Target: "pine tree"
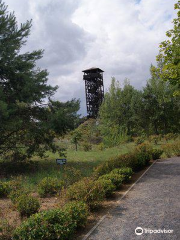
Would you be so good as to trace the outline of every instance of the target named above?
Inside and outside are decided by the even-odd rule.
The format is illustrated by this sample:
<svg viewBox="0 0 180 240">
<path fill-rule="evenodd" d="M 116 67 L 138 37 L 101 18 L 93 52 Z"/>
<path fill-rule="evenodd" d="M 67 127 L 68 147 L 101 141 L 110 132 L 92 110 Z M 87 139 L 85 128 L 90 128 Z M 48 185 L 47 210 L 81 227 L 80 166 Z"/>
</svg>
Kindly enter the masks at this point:
<svg viewBox="0 0 180 240">
<path fill-rule="evenodd" d="M 53 141 L 57 133 L 62 134 L 72 127 L 76 118 L 76 113 L 79 108 L 79 101 L 72 100 L 72 101 L 65 104 L 51 101 L 50 99 L 56 91 L 57 87 L 53 87 L 47 84 L 48 78 L 48 72 L 35 66 L 37 61 L 43 57 L 43 50 L 21 53 L 23 45 L 25 44 L 30 33 L 32 22 L 28 21 L 19 27 L 18 26 L 14 13 L 8 13 L 6 5 L 0 0 L 0 158 L 15 160 L 17 161 L 29 158 L 34 154 L 38 154 L 41 158 L 46 150 L 56 151 L 57 148 Z M 46 105 L 44 103 L 46 99 Z"/>
</svg>

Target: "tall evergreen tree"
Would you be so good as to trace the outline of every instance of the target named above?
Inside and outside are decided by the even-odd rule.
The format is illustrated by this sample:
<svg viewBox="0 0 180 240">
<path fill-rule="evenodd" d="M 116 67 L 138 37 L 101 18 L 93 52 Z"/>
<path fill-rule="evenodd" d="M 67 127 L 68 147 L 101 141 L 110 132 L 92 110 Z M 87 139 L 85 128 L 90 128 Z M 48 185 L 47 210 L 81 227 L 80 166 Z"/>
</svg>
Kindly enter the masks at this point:
<svg viewBox="0 0 180 240">
<path fill-rule="evenodd" d="M 26 43 L 27 37 L 30 35 L 31 21 L 28 21 L 19 27 L 18 26 L 14 13 L 8 13 L 6 5 L 0 0 L 0 137 L 0 158 L 6 158 L 14 160 L 22 160 L 30 157 L 34 154 L 38 154 L 42 156 L 46 150 L 56 151 L 57 148 L 53 141 L 57 133 L 62 134 L 69 129 L 73 128 L 73 124 L 77 117 L 76 113 L 79 108 L 79 101 L 72 100 L 72 101 L 65 104 L 51 101 L 50 99 L 56 91 L 57 87 L 53 87 L 47 84 L 48 78 L 48 72 L 35 66 L 37 61 L 43 57 L 43 50 L 21 53 L 22 46 Z M 46 104 L 43 103 L 46 99 Z"/>
</svg>

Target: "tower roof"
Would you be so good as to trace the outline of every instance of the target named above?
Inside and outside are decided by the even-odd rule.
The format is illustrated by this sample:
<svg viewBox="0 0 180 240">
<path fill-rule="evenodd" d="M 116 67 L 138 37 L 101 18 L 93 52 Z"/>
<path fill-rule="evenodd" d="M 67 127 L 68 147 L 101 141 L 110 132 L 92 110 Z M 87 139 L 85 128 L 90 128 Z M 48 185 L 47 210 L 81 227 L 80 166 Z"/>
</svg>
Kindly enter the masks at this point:
<svg viewBox="0 0 180 240">
<path fill-rule="evenodd" d="M 81 71 L 87 73 L 89 72 L 92 72 L 97 70 L 99 72 L 105 72 L 101 69 L 96 67 L 94 67 Z"/>
</svg>

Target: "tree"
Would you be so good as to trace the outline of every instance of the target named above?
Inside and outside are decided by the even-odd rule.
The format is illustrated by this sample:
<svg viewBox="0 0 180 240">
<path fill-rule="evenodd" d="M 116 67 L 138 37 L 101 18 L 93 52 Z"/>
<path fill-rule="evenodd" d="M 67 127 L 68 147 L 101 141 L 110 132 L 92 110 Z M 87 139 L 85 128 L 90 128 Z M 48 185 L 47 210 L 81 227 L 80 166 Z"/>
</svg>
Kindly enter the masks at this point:
<svg viewBox="0 0 180 240">
<path fill-rule="evenodd" d="M 81 141 L 82 137 L 82 133 L 81 133 L 77 130 L 76 130 L 72 132 L 72 137 L 71 141 L 74 145 L 75 143 L 75 149 L 77 152 L 78 148 L 79 141 Z"/>
<path fill-rule="evenodd" d="M 100 116 L 100 126 L 101 132 L 104 137 L 105 144 L 110 145 L 115 145 L 127 139 L 127 136 L 131 136 L 136 129 L 137 121 L 136 117 L 133 113 L 137 103 L 139 102 L 138 97 L 139 99 L 140 92 L 130 85 L 129 81 L 126 80 L 123 88 L 121 88 L 119 82 L 113 78 L 109 90 L 105 95 L 104 101 L 100 109 L 99 118 Z"/>
<path fill-rule="evenodd" d="M 57 134 L 62 135 L 68 130 L 73 128 L 78 117 L 77 112 L 79 108 L 79 101 L 73 100 L 66 103 L 61 103 L 57 101 L 52 101 L 51 99 L 58 87 L 53 87 L 47 84 L 48 78 L 48 72 L 35 66 L 37 61 L 43 57 L 43 50 L 21 53 L 21 48 L 26 42 L 28 36 L 29 36 L 32 23 L 28 21 L 19 27 L 18 26 L 14 13 L 8 13 L 6 5 L 0 0 L 0 137 L 0 157 L 6 160 L 6 158 L 17 161 L 29 158 L 34 154 L 36 154 L 42 157 L 47 150 L 54 151 L 60 150 L 53 141 Z"/>
<path fill-rule="evenodd" d="M 154 134 L 165 134 L 171 132 L 175 132 L 179 131 L 180 124 L 179 119 L 180 110 L 178 97 L 174 97 L 173 94 L 177 87 L 172 85 L 168 82 L 163 81 L 161 78 L 161 71 L 162 67 L 160 63 L 159 63 L 157 68 L 152 65 L 150 69 L 151 74 L 151 78 L 147 82 L 146 86 L 143 90 L 143 95 L 142 99 L 143 105 L 141 116 L 142 122 L 142 127 L 144 128 L 147 135 Z"/>
<path fill-rule="evenodd" d="M 177 14 L 177 18 L 173 20 L 174 26 L 175 27 L 171 30 L 167 31 L 166 35 L 170 39 L 163 41 L 160 45 L 160 53 L 157 57 L 157 61 L 159 62 L 163 62 L 163 67 L 161 72 L 161 76 L 163 80 L 168 81 L 173 85 L 177 85 L 179 89 L 175 91 L 175 94 L 180 94 L 180 1 L 178 1 L 175 5 L 175 9 L 179 10 L 178 11 Z"/>
</svg>

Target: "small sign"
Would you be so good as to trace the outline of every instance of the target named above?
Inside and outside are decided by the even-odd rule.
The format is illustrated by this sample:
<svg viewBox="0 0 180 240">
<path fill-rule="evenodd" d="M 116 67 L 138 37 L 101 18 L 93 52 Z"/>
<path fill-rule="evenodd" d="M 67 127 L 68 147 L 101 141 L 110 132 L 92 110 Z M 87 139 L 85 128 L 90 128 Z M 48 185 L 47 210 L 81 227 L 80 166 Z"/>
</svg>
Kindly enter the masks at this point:
<svg viewBox="0 0 180 240">
<path fill-rule="evenodd" d="M 67 159 L 56 159 L 56 163 L 59 165 L 63 165 L 67 163 Z"/>
</svg>

